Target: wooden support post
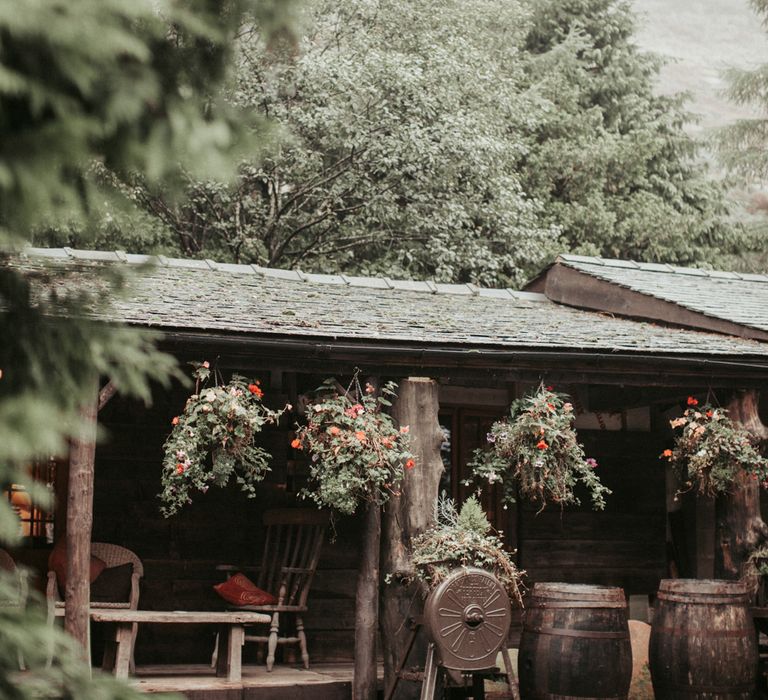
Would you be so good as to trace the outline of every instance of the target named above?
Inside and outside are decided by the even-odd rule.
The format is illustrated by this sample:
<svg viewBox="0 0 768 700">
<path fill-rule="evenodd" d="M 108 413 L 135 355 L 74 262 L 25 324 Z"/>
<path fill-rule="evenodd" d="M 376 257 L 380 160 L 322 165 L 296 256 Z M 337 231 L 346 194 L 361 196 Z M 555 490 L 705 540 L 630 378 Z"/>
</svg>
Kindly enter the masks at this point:
<svg viewBox="0 0 768 700">
<path fill-rule="evenodd" d="M 80 410 L 80 424 L 77 436 L 72 442 L 70 454 L 69 479 L 67 502 L 67 579 L 65 591 L 65 629 L 82 646 L 85 658 L 89 658 L 90 567 L 93 500 L 94 465 L 97 417 L 99 398 L 97 381 L 94 376 L 88 388 L 90 397 Z"/>
<path fill-rule="evenodd" d="M 715 577 L 734 580 L 744 577 L 744 567 L 751 550 L 768 542 L 768 525 L 761 519 L 759 485 L 747 472 L 740 472 L 734 489 L 729 493 L 718 497 L 715 504 L 716 528 Z M 757 407 L 758 396 L 756 391 L 752 390 L 738 393 L 727 406 L 729 417 L 736 423 L 740 424 L 755 436 L 764 439 L 768 436 L 768 429 L 759 419 Z"/>
<path fill-rule="evenodd" d="M 412 576 L 414 571 L 411 556 L 410 541 L 412 537 L 423 532 L 433 524 L 441 474 L 444 469 L 440 453 L 443 437 L 438 420 L 438 387 L 436 381 L 426 378 L 410 378 L 400 383 L 397 400 L 393 408 L 393 415 L 401 426 L 409 425 L 412 449 L 416 463 L 415 468 L 406 471 L 401 495 L 392 499 L 385 507 L 382 530 L 382 575 L 391 575 L 391 583 L 384 583 L 382 597 L 382 641 L 385 671 L 385 695 L 394 684 L 396 671 L 409 643 L 410 632 L 407 621 L 421 613 L 422 601 L 419 586 L 406 586 L 402 579 Z M 416 698 L 419 694 L 419 686 L 410 682 L 400 682 L 394 698 Z M 413 657 L 422 664 L 426 654 L 425 641 L 421 640 L 414 646 Z"/>
<path fill-rule="evenodd" d="M 354 673 L 352 700 L 375 700 L 377 689 L 376 637 L 378 628 L 379 583 L 381 524 L 381 507 L 376 503 L 368 503 L 366 508 L 361 563 L 359 572 L 356 599 Z"/>
</svg>

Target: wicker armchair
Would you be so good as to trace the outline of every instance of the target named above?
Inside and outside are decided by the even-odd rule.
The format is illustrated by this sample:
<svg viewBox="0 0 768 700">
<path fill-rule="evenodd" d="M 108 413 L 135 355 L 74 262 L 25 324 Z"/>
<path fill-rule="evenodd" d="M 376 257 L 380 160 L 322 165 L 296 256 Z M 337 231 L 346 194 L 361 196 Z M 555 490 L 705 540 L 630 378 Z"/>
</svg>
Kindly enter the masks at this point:
<svg viewBox="0 0 768 700">
<path fill-rule="evenodd" d="M 17 567 L 15 561 L 7 551 L 0 549 L 0 570 L 5 570 L 14 576 L 16 580 L 17 594 L 11 598 L 5 599 L 0 599 L 0 606 L 16 606 L 23 607 L 26 603 L 28 593 L 27 572 Z"/>
<path fill-rule="evenodd" d="M 0 599 L 0 607 L 17 607 L 22 608 L 26 605 L 28 594 L 28 589 L 27 572 L 23 569 L 17 567 L 15 560 L 7 551 L 0 549 L 0 570 L 4 570 L 10 574 L 15 578 L 16 588 L 16 593 L 8 598 Z M 18 653 L 18 665 L 21 670 L 25 670 L 25 666 L 23 658 L 20 651 Z"/>
<path fill-rule="evenodd" d="M 107 543 L 93 542 L 91 546 L 91 554 L 105 562 L 107 568 L 111 568 L 129 563 L 133 565 L 130 594 L 128 600 L 119 602 L 91 602 L 91 608 L 129 609 L 134 610 L 138 609 L 140 588 L 139 584 L 144 572 L 142 562 L 134 552 L 121 546 Z M 47 578 L 48 619 L 52 625 L 55 617 L 55 608 L 63 608 L 65 604 L 61 597 L 55 572 L 49 570 Z M 131 647 L 131 669 L 134 669 L 133 655 L 138 626 L 134 623 L 133 628 Z"/>
</svg>

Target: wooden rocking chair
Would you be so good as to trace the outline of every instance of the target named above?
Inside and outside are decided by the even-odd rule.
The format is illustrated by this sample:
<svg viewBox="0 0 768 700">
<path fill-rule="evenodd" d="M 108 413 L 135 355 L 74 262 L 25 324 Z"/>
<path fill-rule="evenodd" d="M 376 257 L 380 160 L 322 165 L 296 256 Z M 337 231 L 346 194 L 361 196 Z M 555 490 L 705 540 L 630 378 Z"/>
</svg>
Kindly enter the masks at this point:
<svg viewBox="0 0 768 700">
<path fill-rule="evenodd" d="M 278 599 L 276 604 L 237 606 L 238 610 L 264 612 L 272 615 L 268 634 L 249 634 L 246 629 L 245 642 L 267 643 L 266 671 L 272 671 L 277 645 L 298 644 L 304 668 L 309 669 L 309 662 L 303 616 L 307 611 L 307 598 L 318 562 L 328 520 L 328 514 L 314 509 L 279 509 L 266 512 L 262 521 L 266 527 L 265 542 L 260 567 L 221 565 L 216 569 L 227 572 L 227 577 L 240 570 L 245 573 L 258 572 L 253 581 L 259 588 L 272 594 Z M 285 618 L 288 614 L 295 618 L 295 636 L 286 636 Z"/>
</svg>

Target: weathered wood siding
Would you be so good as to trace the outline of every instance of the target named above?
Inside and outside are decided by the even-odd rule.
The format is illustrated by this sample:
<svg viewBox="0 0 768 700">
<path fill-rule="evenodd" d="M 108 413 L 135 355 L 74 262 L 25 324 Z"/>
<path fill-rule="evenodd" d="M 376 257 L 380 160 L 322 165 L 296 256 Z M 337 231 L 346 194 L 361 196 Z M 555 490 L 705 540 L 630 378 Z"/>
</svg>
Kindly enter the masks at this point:
<svg viewBox="0 0 768 700">
<path fill-rule="evenodd" d="M 652 594 L 666 573 L 665 518 L 665 486 L 664 465 L 658 458 L 659 450 L 651 434 L 607 431 L 580 431 L 579 436 L 585 446 L 586 454 L 598 459 L 600 480 L 614 492 L 606 498 L 605 511 L 591 511 L 586 494 L 580 493 L 582 507 L 562 510 L 553 504 L 540 514 L 528 504 L 522 508 L 519 530 L 520 564 L 528 571 L 531 582 L 557 581 L 618 586 L 624 588 L 627 594 Z"/>
</svg>

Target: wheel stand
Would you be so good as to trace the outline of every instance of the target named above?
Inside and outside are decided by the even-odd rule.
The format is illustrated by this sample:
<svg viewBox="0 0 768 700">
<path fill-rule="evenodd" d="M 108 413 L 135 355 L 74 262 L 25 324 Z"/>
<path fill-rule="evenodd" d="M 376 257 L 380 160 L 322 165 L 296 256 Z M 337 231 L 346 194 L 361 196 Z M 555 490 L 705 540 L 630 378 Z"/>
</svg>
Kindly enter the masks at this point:
<svg viewBox="0 0 768 700">
<path fill-rule="evenodd" d="M 421 681 L 422 685 L 420 700 L 434 700 L 437 687 L 437 682 L 441 669 L 450 675 L 453 669 L 443 669 L 437 662 L 434 642 L 429 642 L 424 670 L 415 672 L 404 669 L 424 619 L 420 616 L 407 620 L 410 633 L 406 646 L 397 668 L 394 683 L 385 695 L 384 700 L 392 700 L 400 680 Z M 484 675 L 498 675 L 501 671 L 496 667 L 472 672 L 472 696 L 474 700 L 484 700 Z M 504 674 L 508 683 L 513 700 L 520 700 L 518 681 L 513 670 L 508 649 L 504 646 L 501 651 L 505 669 Z M 460 669 L 455 670 L 461 674 Z"/>
</svg>

